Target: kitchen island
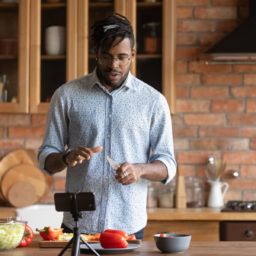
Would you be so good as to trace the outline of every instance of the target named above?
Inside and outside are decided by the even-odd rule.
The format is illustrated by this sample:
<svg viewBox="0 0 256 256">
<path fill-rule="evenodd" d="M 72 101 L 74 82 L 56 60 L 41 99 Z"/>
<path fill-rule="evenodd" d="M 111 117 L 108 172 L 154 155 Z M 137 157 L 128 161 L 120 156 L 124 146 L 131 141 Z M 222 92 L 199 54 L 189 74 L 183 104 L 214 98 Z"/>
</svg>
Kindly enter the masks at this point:
<svg viewBox="0 0 256 256">
<path fill-rule="evenodd" d="M 220 241 L 220 227 L 222 224 L 222 222 L 241 222 L 246 224 L 250 229 L 254 230 L 254 224 L 256 221 L 256 212 L 222 212 L 217 208 L 187 208 L 183 209 L 169 208 L 149 208 L 148 211 L 148 223 L 145 229 L 144 240 L 150 241 L 153 237 L 154 233 L 164 232 L 166 231 L 171 232 L 169 231 L 180 233 L 187 233 L 192 234 L 194 241 Z M 0 218 L 12 217 L 16 217 L 16 212 L 15 208 L 9 207 L 0 207 Z M 248 237 L 248 240 L 252 240 L 252 238 Z M 256 234 L 253 239 L 256 240 Z M 27 220 L 29 224 L 29 219 Z"/>
<path fill-rule="evenodd" d="M 169 253 L 163 254 L 166 255 L 170 255 L 174 256 L 178 255 L 191 256 L 250 256 L 255 256 L 256 248 L 256 243 L 250 242 L 192 242 L 189 249 L 183 253 Z M 60 252 L 61 248 L 39 248 L 38 242 L 34 241 L 29 247 L 21 248 L 17 248 L 12 250 L 6 251 L 0 251 L 0 255 L 7 256 L 56 256 Z M 140 256 L 150 256 L 163 255 L 157 248 L 156 247 L 153 241 L 146 241 L 141 243 L 140 247 L 133 251 L 127 253 L 117 254 L 115 255 L 131 256 L 135 255 Z M 66 255 L 70 255 L 70 249 L 64 254 Z M 87 254 L 80 254 L 83 255 L 89 255 Z"/>
</svg>

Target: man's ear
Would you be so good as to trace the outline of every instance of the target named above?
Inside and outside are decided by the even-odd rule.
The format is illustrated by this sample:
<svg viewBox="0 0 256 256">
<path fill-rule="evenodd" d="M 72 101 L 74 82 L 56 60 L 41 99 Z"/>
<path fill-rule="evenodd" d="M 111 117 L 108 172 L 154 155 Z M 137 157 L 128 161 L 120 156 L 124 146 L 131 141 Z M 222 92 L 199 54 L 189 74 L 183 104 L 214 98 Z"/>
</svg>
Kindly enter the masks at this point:
<svg viewBox="0 0 256 256">
<path fill-rule="evenodd" d="M 132 49 L 131 57 L 132 61 L 135 59 L 136 55 L 136 49 Z"/>
</svg>

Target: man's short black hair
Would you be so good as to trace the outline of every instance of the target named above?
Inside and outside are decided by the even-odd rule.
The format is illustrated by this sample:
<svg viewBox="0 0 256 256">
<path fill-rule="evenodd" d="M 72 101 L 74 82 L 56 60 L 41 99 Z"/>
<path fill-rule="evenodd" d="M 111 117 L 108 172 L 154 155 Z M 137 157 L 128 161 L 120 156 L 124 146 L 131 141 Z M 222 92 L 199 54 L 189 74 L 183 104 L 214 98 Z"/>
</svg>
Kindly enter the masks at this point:
<svg viewBox="0 0 256 256">
<path fill-rule="evenodd" d="M 132 27 L 128 19 L 124 16 L 117 13 L 115 13 L 103 19 L 96 22 L 95 23 L 91 28 L 91 41 L 93 45 L 95 51 L 98 51 L 100 49 L 107 51 L 113 46 L 113 42 L 117 39 L 119 40 L 115 42 L 117 44 L 123 40 L 125 38 L 129 38 L 131 43 L 131 48 L 135 47 L 134 46 L 134 35 Z"/>
</svg>

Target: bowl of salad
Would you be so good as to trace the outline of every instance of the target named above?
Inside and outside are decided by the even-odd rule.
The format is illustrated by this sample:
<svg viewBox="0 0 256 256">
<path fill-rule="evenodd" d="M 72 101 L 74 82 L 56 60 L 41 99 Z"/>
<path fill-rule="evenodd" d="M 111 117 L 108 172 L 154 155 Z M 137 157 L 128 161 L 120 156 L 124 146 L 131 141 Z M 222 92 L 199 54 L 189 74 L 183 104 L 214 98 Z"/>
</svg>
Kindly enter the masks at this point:
<svg viewBox="0 0 256 256">
<path fill-rule="evenodd" d="M 20 243 L 23 237 L 25 230 L 26 222 L 22 221 L 15 220 L 11 219 L 0 219 L 0 250 L 6 250 L 16 248 Z"/>
</svg>

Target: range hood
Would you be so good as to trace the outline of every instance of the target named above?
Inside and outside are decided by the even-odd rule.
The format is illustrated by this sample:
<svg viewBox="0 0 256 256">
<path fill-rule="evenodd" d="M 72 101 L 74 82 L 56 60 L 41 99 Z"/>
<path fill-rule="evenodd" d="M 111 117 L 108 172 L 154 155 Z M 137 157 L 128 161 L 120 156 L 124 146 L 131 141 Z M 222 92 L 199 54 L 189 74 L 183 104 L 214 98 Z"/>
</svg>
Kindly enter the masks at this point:
<svg viewBox="0 0 256 256">
<path fill-rule="evenodd" d="M 249 0 L 249 17 L 243 22 L 233 31 L 231 32 L 220 41 L 205 52 L 204 57 L 207 61 L 211 61 L 216 62 L 220 61 L 225 62 L 252 62 L 256 61 L 256 0 Z"/>
</svg>

